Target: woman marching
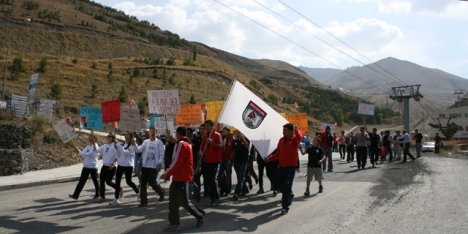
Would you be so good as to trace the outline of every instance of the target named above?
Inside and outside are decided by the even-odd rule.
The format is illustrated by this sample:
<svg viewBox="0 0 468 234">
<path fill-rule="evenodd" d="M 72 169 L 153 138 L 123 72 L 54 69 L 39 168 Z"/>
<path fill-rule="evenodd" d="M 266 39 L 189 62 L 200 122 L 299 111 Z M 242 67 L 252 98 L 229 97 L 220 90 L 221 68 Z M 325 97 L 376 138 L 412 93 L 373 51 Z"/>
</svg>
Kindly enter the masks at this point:
<svg viewBox="0 0 468 234">
<path fill-rule="evenodd" d="M 90 174 L 95 188 L 95 195 L 93 199 L 99 198 L 99 185 L 97 179 L 98 161 L 99 153 L 94 153 L 94 148 L 98 147 L 97 143 L 95 143 L 96 140 L 94 135 L 90 135 L 88 138 L 89 144 L 83 151 L 80 151 L 77 146 L 74 145 L 76 151 L 78 152 L 79 156 L 83 157 L 83 168 L 81 174 L 80 179 L 73 194 L 68 196 L 75 200 L 77 200 Z"/>
<path fill-rule="evenodd" d="M 124 145 L 116 144 L 119 152 L 118 157 L 116 177 L 115 184 L 116 184 L 115 195 L 115 199 L 108 205 L 120 204 L 120 200 L 119 198 L 123 196 L 123 192 L 120 185 L 123 174 L 125 173 L 126 182 L 128 186 L 129 186 L 134 190 L 137 195 L 137 201 L 141 200 L 139 196 L 139 191 L 136 185 L 132 181 L 132 174 L 134 163 L 134 157 L 135 153 L 139 146 L 135 142 L 135 140 L 132 135 L 128 130 L 125 134 L 125 141 Z"/>
<path fill-rule="evenodd" d="M 100 172 L 100 198 L 96 201 L 101 202 L 105 201 L 105 186 L 106 184 L 110 186 L 115 189 L 119 189 L 120 196 L 124 195 L 123 194 L 123 189 L 112 182 L 114 176 L 116 171 L 117 153 L 117 145 L 115 141 L 115 136 L 112 132 L 107 135 L 107 143 L 99 148 L 97 148 L 97 145 L 94 145 L 94 153 L 103 153 L 103 165 Z"/>
</svg>

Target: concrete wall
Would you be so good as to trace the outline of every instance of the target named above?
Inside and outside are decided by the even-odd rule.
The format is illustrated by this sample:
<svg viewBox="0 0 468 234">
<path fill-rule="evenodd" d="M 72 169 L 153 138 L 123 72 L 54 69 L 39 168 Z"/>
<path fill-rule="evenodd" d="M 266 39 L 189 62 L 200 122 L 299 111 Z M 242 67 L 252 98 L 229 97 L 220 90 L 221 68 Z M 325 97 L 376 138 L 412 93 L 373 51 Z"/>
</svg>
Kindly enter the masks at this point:
<svg viewBox="0 0 468 234">
<path fill-rule="evenodd" d="M 6 124 L 0 123 L 0 176 L 13 175 L 20 174 L 29 171 L 31 166 L 34 161 L 34 156 L 33 152 L 31 148 L 32 130 L 31 126 L 24 125 Z"/>
</svg>

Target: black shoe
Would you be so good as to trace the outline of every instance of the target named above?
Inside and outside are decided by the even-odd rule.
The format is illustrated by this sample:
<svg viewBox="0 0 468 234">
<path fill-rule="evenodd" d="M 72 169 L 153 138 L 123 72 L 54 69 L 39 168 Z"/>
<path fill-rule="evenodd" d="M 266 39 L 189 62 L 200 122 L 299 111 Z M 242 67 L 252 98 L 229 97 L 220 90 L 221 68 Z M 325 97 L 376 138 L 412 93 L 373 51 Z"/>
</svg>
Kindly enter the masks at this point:
<svg viewBox="0 0 468 234">
<path fill-rule="evenodd" d="M 295 194 L 291 193 L 289 201 L 289 205 L 293 204 L 292 203 L 293 197 L 294 199 L 294 195 Z"/>
<path fill-rule="evenodd" d="M 310 196 L 310 194 L 309 189 L 307 189 L 304 194 L 304 196 Z"/>
<path fill-rule="evenodd" d="M 249 189 L 252 190 L 253 189 L 253 185 L 251 184 L 249 184 Z"/>
<path fill-rule="evenodd" d="M 416 159 L 417 158 L 412 158 L 412 162 L 414 162 Z"/>
<path fill-rule="evenodd" d="M 323 193 L 323 186 L 321 184 L 319 187 L 319 193 Z"/>
<path fill-rule="evenodd" d="M 405 160 L 400 163 L 403 164 L 407 162 L 406 160 Z"/>
<path fill-rule="evenodd" d="M 196 226 L 197 227 L 201 227 L 203 224 L 204 223 L 204 219 L 202 217 L 201 219 L 197 219 Z"/>
<path fill-rule="evenodd" d="M 74 195 L 69 195 L 70 198 L 76 200 L 79 198 L 72 196 Z"/>
<path fill-rule="evenodd" d="M 142 202 L 137 206 L 140 207 L 146 207 L 147 206 L 147 202 Z"/>
<path fill-rule="evenodd" d="M 236 194 L 233 195 L 233 200 L 236 201 L 240 200 L 239 199 L 238 195 Z"/>
<path fill-rule="evenodd" d="M 170 225 L 163 229 L 164 232 L 175 232 L 180 231 L 183 229 L 179 226 L 181 225 Z"/>
<path fill-rule="evenodd" d="M 137 177 L 137 174 L 134 174 L 133 177 Z"/>
<path fill-rule="evenodd" d="M 264 192 L 263 188 L 260 188 L 258 192 L 255 194 L 259 195 L 257 194 L 263 194 Z"/>
<path fill-rule="evenodd" d="M 196 195 L 195 194 L 195 198 L 198 204 L 199 201 L 200 203 L 201 198 L 200 194 Z"/>
<path fill-rule="evenodd" d="M 286 209 L 282 209 L 281 214 L 282 215 L 286 215 L 288 212 L 288 210 Z"/>
<path fill-rule="evenodd" d="M 417 156 L 417 158 L 420 158 L 422 156 Z"/>
<path fill-rule="evenodd" d="M 273 194 L 274 198 L 278 193 L 277 190 L 273 190 Z"/>
<path fill-rule="evenodd" d="M 329 169 L 328 172 L 333 172 L 333 170 L 331 169 Z"/>
</svg>

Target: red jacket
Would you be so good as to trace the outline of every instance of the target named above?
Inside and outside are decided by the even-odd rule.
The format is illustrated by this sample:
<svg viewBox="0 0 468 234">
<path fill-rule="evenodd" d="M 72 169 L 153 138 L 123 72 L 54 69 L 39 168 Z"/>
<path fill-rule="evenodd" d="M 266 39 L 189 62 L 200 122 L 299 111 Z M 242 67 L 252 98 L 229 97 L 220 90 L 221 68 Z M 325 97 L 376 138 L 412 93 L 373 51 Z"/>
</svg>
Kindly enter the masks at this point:
<svg viewBox="0 0 468 234">
<path fill-rule="evenodd" d="M 172 162 L 168 169 L 165 171 L 164 175 L 167 179 L 168 177 L 173 176 L 172 180 L 179 182 L 192 182 L 193 178 L 193 157 L 191 144 L 186 140 L 189 140 L 185 137 L 178 141 L 178 142 L 174 147 L 174 152 L 172 158 Z"/>
<path fill-rule="evenodd" d="M 224 139 L 226 140 L 226 141 L 224 145 L 223 154 L 222 160 L 225 161 L 229 161 L 231 157 L 233 150 L 234 141 L 233 138 L 229 137 L 228 137 Z M 223 142 L 224 144 L 224 140 L 223 138 Z"/>
<path fill-rule="evenodd" d="M 218 163 L 222 161 L 223 146 L 223 142 L 221 134 L 215 131 L 213 131 L 213 132 L 210 139 L 217 145 L 215 146 L 205 144 L 208 137 L 208 135 L 203 136 L 201 149 L 204 154 L 204 162 L 207 163 Z"/>
<path fill-rule="evenodd" d="M 298 151 L 298 146 L 301 142 L 302 136 L 299 130 L 297 128 L 291 138 L 285 140 L 283 136 L 280 140 L 278 144 L 276 153 L 274 155 L 270 156 L 270 160 L 273 161 L 279 160 L 279 166 L 282 167 L 297 167 L 298 165 L 299 158 Z"/>
</svg>

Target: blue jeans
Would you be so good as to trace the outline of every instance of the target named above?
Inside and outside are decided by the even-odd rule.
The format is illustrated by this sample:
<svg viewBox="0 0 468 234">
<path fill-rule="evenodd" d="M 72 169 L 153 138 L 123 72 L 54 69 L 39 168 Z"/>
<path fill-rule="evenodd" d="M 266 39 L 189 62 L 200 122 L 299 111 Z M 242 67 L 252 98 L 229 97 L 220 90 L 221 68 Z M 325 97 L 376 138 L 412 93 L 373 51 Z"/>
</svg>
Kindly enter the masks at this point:
<svg viewBox="0 0 468 234">
<path fill-rule="evenodd" d="M 228 165 L 227 163 L 228 162 L 223 160 L 220 165 L 220 170 L 218 176 L 218 180 L 220 185 L 221 193 L 223 193 L 224 192 L 228 194 L 231 193 L 232 187 L 232 164 Z M 226 173 L 226 183 L 222 178 L 222 176 L 225 171 Z"/>
<path fill-rule="evenodd" d="M 393 154 L 391 145 L 387 146 L 385 146 L 386 150 L 387 150 L 387 154 L 390 154 L 389 161 L 392 161 L 393 159 Z"/>
<path fill-rule="evenodd" d="M 138 164 L 141 159 L 141 153 L 135 153 L 134 160 L 134 166 L 135 164 L 134 169 L 134 173 L 137 174 L 137 170 Z"/>
<path fill-rule="evenodd" d="M 293 182 L 296 170 L 296 167 L 279 167 L 277 176 L 278 188 L 279 188 L 281 193 L 282 193 L 282 208 L 288 210 L 289 210 L 289 206 L 291 202 L 291 198 Z"/>
<path fill-rule="evenodd" d="M 234 163 L 234 168 L 236 172 L 237 178 L 237 183 L 234 194 L 239 195 L 240 195 L 244 185 L 245 187 L 245 175 L 247 168 L 247 163 L 242 164 L 236 163 Z"/>
</svg>

